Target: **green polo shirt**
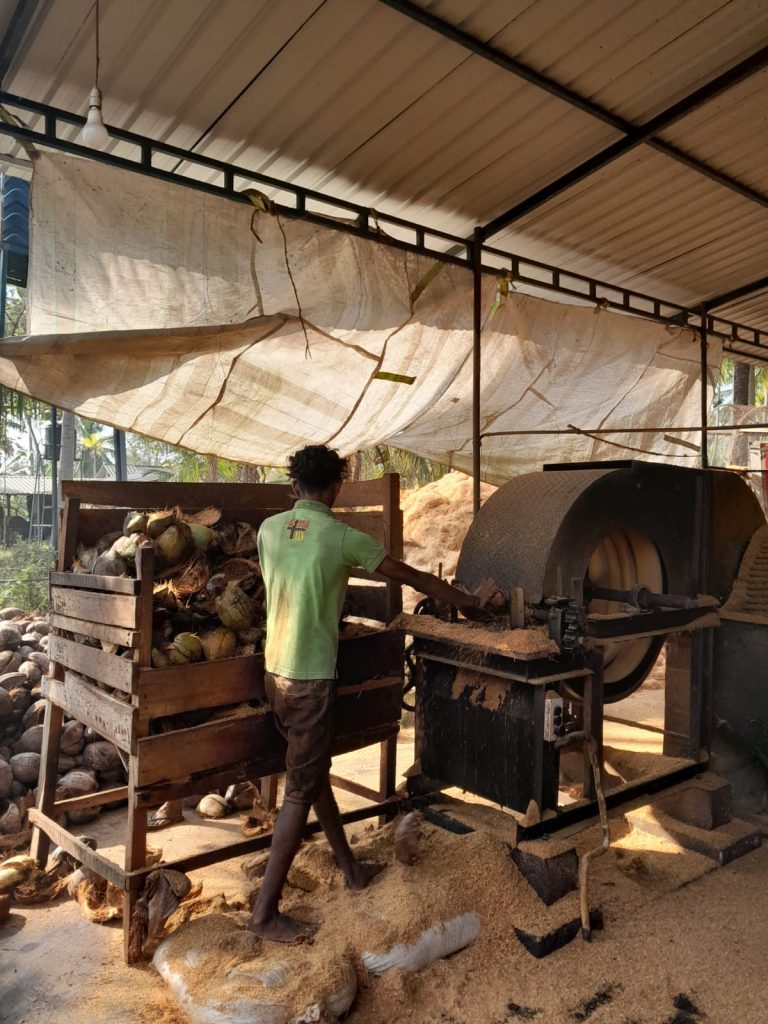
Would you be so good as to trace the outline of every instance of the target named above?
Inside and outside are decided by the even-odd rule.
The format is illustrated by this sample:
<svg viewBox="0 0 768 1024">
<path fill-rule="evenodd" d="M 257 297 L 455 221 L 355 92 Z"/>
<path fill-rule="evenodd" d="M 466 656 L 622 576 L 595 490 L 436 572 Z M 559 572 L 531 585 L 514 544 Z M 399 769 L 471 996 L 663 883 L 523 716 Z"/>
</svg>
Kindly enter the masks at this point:
<svg viewBox="0 0 768 1024">
<path fill-rule="evenodd" d="M 356 566 L 374 572 L 387 554 L 385 549 L 366 534 L 335 519 L 328 507 L 321 502 L 300 499 L 292 510 L 266 519 L 259 530 L 258 551 L 266 592 L 267 616 L 265 655 L 265 669 L 271 673 L 294 679 L 331 679 L 335 677 L 338 643 L 338 624 L 341 616 L 350 569 Z"/>
</svg>

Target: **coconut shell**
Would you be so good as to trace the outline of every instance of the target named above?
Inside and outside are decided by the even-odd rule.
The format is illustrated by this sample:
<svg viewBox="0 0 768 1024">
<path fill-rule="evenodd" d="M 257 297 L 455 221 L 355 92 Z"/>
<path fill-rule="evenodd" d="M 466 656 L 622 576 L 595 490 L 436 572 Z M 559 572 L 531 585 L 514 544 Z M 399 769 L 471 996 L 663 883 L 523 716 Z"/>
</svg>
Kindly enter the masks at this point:
<svg viewBox="0 0 768 1024">
<path fill-rule="evenodd" d="M 147 523 L 146 532 L 150 538 L 156 539 L 167 529 L 176 523 L 177 517 L 177 513 L 175 509 L 167 509 L 152 512 L 147 517 Z"/>
<path fill-rule="evenodd" d="M 138 533 L 145 534 L 148 526 L 148 516 L 144 513 L 136 511 L 131 511 L 126 514 L 123 525 L 123 532 L 125 536 L 129 536 L 134 533 Z"/>
<path fill-rule="evenodd" d="M 122 531 L 113 531 L 104 535 L 97 541 L 96 545 L 97 553 L 100 555 L 110 549 L 116 540 L 122 536 Z"/>
<path fill-rule="evenodd" d="M 76 756 L 82 753 L 85 743 L 84 732 L 85 734 L 85 725 L 79 722 L 73 720 L 66 723 L 62 732 L 60 746 L 60 752 L 72 756 Z"/>
<path fill-rule="evenodd" d="M 32 698 L 30 692 L 23 688 L 17 688 L 8 692 L 13 705 L 13 714 L 21 718 L 29 708 L 32 702 Z"/>
<path fill-rule="evenodd" d="M 29 656 L 27 660 L 37 665 L 40 669 L 42 674 L 47 674 L 49 669 L 50 662 L 48 654 L 42 651 L 38 652 L 32 652 Z"/>
<path fill-rule="evenodd" d="M 20 752 L 32 752 L 41 754 L 44 726 L 42 724 L 29 727 L 22 735 L 19 742 L 20 746 Z"/>
<path fill-rule="evenodd" d="M 10 803 L 6 811 L 0 817 L 0 834 L 7 835 L 11 835 L 20 832 L 22 828 L 22 816 L 18 806 L 14 803 Z"/>
<path fill-rule="evenodd" d="M 4 688 L 0 686 L 0 721 L 9 718 L 13 712 L 13 702 L 8 691 Z"/>
<path fill-rule="evenodd" d="M 8 799 L 11 793 L 12 785 L 14 780 L 12 770 L 10 765 L 5 759 L 0 759 L 0 800 Z"/>
<path fill-rule="evenodd" d="M 83 763 L 86 768 L 98 774 L 122 770 L 122 763 L 117 749 L 111 742 L 102 739 L 87 744 L 83 753 Z"/>
<path fill-rule="evenodd" d="M 200 640 L 205 661 L 214 661 L 235 656 L 237 641 L 235 634 L 231 630 L 221 627 L 202 634 Z"/>
<path fill-rule="evenodd" d="M 225 792 L 225 800 L 231 807 L 237 810 L 250 810 L 254 804 L 254 800 L 259 800 L 259 792 L 256 786 L 252 782 L 246 781 L 231 785 Z"/>
<path fill-rule="evenodd" d="M 82 808 L 78 810 L 67 812 L 67 819 L 70 825 L 76 825 L 88 823 L 98 818 L 102 810 L 101 806 L 87 808 Z"/>
<path fill-rule="evenodd" d="M 84 916 L 89 920 L 96 923 L 104 923 L 122 918 L 123 908 L 123 891 L 98 877 L 94 880 L 86 880 L 77 885 L 75 892 L 75 898 Z"/>
<path fill-rule="evenodd" d="M 33 685 L 41 680 L 42 676 L 42 672 L 39 665 L 33 661 L 27 660 L 21 664 L 18 670 L 20 674 L 24 675 L 31 685 Z"/>
<path fill-rule="evenodd" d="M 11 606 L 0 609 L 0 620 L 9 620 L 25 616 L 25 611 L 14 606 Z"/>
<path fill-rule="evenodd" d="M 182 665 L 203 660 L 203 650 L 200 638 L 189 632 L 183 632 L 176 636 L 167 651 L 169 659 L 172 664 Z"/>
<path fill-rule="evenodd" d="M 151 659 L 152 667 L 157 668 L 164 668 L 170 666 L 170 660 L 164 651 L 154 646 L 151 651 Z"/>
<path fill-rule="evenodd" d="M 5 651 L 18 649 L 22 642 L 22 633 L 14 626 L 4 623 L 0 628 L 0 649 Z"/>
<path fill-rule="evenodd" d="M 115 541 L 110 550 L 111 554 L 120 558 L 127 562 L 133 562 L 136 556 L 137 544 L 133 537 L 129 536 L 124 536 Z"/>
<path fill-rule="evenodd" d="M 224 526 L 219 532 L 218 545 L 225 554 L 232 556 L 248 556 L 254 554 L 257 549 L 257 530 L 250 524 L 243 522 L 236 522 Z"/>
<path fill-rule="evenodd" d="M 31 726 L 43 723 L 47 706 L 47 702 L 43 697 L 34 702 L 23 716 L 22 723 L 24 729 L 30 728 Z"/>
<path fill-rule="evenodd" d="M 168 526 L 155 540 L 155 549 L 159 562 L 166 566 L 176 566 L 184 562 L 186 556 L 193 547 L 193 543 L 190 528 L 182 522 Z"/>
<path fill-rule="evenodd" d="M 220 521 L 222 513 L 221 510 L 214 507 L 207 507 L 195 513 L 184 515 L 184 519 L 189 523 L 206 527 L 213 527 Z"/>
<path fill-rule="evenodd" d="M 22 650 L 25 646 L 36 650 L 39 643 L 39 637 L 34 631 L 27 631 L 22 634 L 22 644 L 18 650 Z"/>
<path fill-rule="evenodd" d="M 57 769 L 59 774 L 64 774 L 77 767 L 79 761 L 71 755 L 61 754 L 58 759 Z"/>
<path fill-rule="evenodd" d="M 231 810 L 226 800 L 217 794 L 208 794 L 201 799 L 196 808 L 198 815 L 203 818 L 212 819 L 217 819 L 222 818 L 229 814 Z"/>
<path fill-rule="evenodd" d="M 33 859 L 25 855 L 20 855 L 7 859 L 0 867 L 0 893 L 10 892 L 19 884 L 25 881 L 39 871 Z"/>
<path fill-rule="evenodd" d="M 56 791 L 56 799 L 60 800 L 75 797 L 85 796 L 98 791 L 99 786 L 95 776 L 92 772 L 77 767 L 60 778 Z"/>
<path fill-rule="evenodd" d="M 0 675 L 16 671 L 22 663 L 21 657 L 16 651 L 7 650 L 0 652 Z"/>
<path fill-rule="evenodd" d="M 0 688 L 9 691 L 21 687 L 26 688 L 30 688 L 31 684 L 24 673 L 16 672 L 8 672 L 0 676 Z"/>
<path fill-rule="evenodd" d="M 31 629 L 35 632 L 41 635 L 47 635 L 50 631 L 50 623 L 45 619 L 35 619 L 31 624 Z"/>
<path fill-rule="evenodd" d="M 14 755 L 9 761 L 13 774 L 15 780 L 27 786 L 36 785 L 38 778 L 41 758 L 39 753 L 33 752 L 22 752 Z"/>
<path fill-rule="evenodd" d="M 117 555 L 110 549 L 98 557 L 92 570 L 94 575 L 99 575 L 113 577 L 119 577 L 127 574 L 127 566 L 125 560 Z"/>
<path fill-rule="evenodd" d="M 253 608 L 251 600 L 236 583 L 228 583 L 223 592 L 216 600 L 216 611 L 223 626 L 236 632 L 240 632 L 249 629 L 253 623 Z"/>
<path fill-rule="evenodd" d="M 214 531 L 208 527 L 185 520 L 185 524 L 189 528 L 194 545 L 199 551 L 204 552 L 216 541 L 216 535 Z"/>
</svg>

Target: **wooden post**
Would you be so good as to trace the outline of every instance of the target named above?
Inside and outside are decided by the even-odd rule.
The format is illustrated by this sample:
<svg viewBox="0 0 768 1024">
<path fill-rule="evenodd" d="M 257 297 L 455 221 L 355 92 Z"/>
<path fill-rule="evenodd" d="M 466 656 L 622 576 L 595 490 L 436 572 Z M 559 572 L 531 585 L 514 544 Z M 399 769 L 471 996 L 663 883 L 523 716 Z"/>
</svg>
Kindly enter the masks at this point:
<svg viewBox="0 0 768 1024">
<path fill-rule="evenodd" d="M 591 671 L 591 675 L 585 677 L 584 688 L 583 719 L 583 731 L 595 741 L 598 763 L 602 773 L 603 759 L 603 731 L 604 683 L 603 672 L 604 656 L 602 648 L 595 647 L 587 653 L 587 666 Z M 596 800 L 596 792 L 589 753 L 588 744 L 584 744 L 584 797 L 589 800 Z"/>
<path fill-rule="evenodd" d="M 132 739 L 129 760 L 128 783 L 128 822 L 124 866 L 127 873 L 146 867 L 147 808 L 137 806 L 138 772 L 138 741 L 149 734 L 149 720 L 139 714 Z M 138 600 L 138 646 L 135 651 L 134 660 L 142 667 L 151 667 L 154 551 L 150 546 L 138 547 L 136 558 L 137 577 L 140 585 Z M 124 958 L 128 964 L 135 960 L 131 946 L 133 916 L 141 885 L 137 879 L 128 878 L 123 903 L 123 924 Z M 134 694 L 131 699 L 134 706 L 138 706 L 138 697 Z"/>
<path fill-rule="evenodd" d="M 277 805 L 278 786 L 280 775 L 277 774 L 264 777 L 260 779 L 258 785 L 262 804 L 266 810 L 274 810 Z"/>
<path fill-rule="evenodd" d="M 384 487 L 382 505 L 385 546 L 390 557 L 400 561 L 403 556 L 403 519 L 400 504 L 400 476 L 395 473 L 385 473 L 382 479 Z M 388 623 L 402 612 L 402 589 L 400 584 L 387 580 L 386 614 Z"/>
<path fill-rule="evenodd" d="M 380 747 L 379 790 L 379 800 L 383 801 L 395 794 L 396 784 L 397 750 L 397 734 L 381 742 Z M 379 817 L 378 822 L 380 826 L 384 824 L 394 816 L 395 811 L 393 809 Z"/>
</svg>

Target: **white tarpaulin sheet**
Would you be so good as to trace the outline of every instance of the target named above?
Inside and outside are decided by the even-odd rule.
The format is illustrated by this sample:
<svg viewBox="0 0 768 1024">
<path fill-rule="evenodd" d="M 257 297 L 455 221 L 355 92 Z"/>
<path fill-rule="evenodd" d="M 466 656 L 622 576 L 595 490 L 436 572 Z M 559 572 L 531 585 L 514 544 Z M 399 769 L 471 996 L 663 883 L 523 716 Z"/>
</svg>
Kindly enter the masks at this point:
<svg viewBox="0 0 768 1024">
<path fill-rule="evenodd" d="M 418 256 L 320 225 L 259 212 L 239 203 L 76 158 L 42 154 L 34 170 L 30 309 L 32 337 L 0 342 L 0 383 L 87 417 L 201 452 L 262 464 L 282 464 L 290 451 L 306 443 L 329 443 L 347 453 L 385 442 L 461 469 L 471 468 L 472 277 L 469 271 Z M 483 431 L 666 427 L 699 422 L 699 339 L 689 330 L 670 330 L 653 322 L 513 293 L 498 303 L 496 278 L 486 274 L 483 287 L 482 426 Z M 666 460 L 695 464 L 694 451 L 665 439 L 663 428 L 657 434 L 611 434 L 613 443 L 578 435 L 487 438 L 483 443 L 482 476 L 496 483 L 546 462 L 631 457 L 637 447 Z M 710 377 L 716 375 L 721 349 L 709 347 Z M 681 441 L 698 442 L 697 434 L 675 434 Z"/>
</svg>

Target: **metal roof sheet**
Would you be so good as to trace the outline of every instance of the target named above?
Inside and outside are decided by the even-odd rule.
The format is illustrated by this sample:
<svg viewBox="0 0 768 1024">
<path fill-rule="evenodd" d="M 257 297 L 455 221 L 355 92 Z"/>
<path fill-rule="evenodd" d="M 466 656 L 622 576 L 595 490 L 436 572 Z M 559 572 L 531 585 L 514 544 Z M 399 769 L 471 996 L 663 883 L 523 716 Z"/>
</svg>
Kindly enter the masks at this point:
<svg viewBox="0 0 768 1024">
<path fill-rule="evenodd" d="M 619 138 L 616 129 L 374 0 L 102 0 L 101 77 L 106 121 L 142 134 L 458 234 L 467 234 Z M 766 210 L 643 146 L 583 181 L 491 240 L 494 245 L 693 305 L 762 274 L 767 254 Z M 768 5 L 762 0 L 585 0 L 573 5 L 554 0 L 422 0 L 422 7 L 627 120 L 640 124 L 755 51 L 768 37 Z M 2 85 L 9 91 L 84 114 L 94 73 L 93 0 L 49 0 L 40 7 Z M 768 192 L 764 138 L 768 73 L 762 72 L 664 130 L 663 138 L 750 185 Z M 0 31 L 9 14 L 9 0 L 0 0 Z M 742 305 L 748 316 L 768 314 L 768 308 Z"/>
</svg>

